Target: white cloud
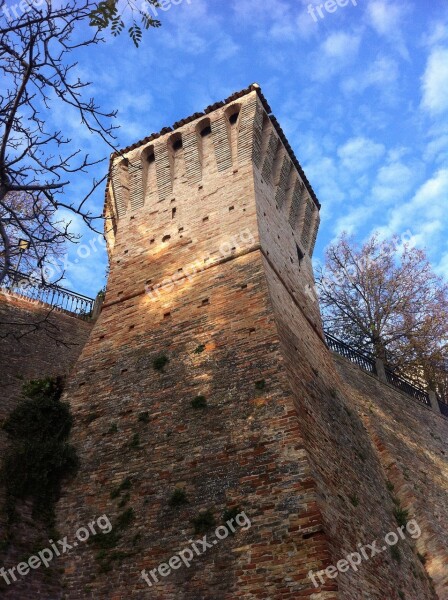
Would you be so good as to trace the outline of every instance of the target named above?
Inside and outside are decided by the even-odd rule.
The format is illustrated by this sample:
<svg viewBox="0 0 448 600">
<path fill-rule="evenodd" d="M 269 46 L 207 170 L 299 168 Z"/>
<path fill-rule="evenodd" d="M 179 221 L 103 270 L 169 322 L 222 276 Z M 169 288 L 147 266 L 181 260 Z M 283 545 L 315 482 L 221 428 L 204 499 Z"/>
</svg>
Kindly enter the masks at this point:
<svg viewBox="0 0 448 600">
<path fill-rule="evenodd" d="M 347 78 L 342 81 L 341 87 L 344 92 L 348 94 L 361 94 L 370 87 L 377 86 L 383 91 L 385 87 L 395 83 L 398 80 L 399 70 L 397 62 L 387 57 L 379 57 L 370 65 L 355 77 L 353 76 Z"/>
<path fill-rule="evenodd" d="M 433 252 L 437 252 L 437 246 L 446 226 L 446 221 L 445 217 L 448 193 L 448 169 L 441 169 L 424 183 L 420 187 L 409 202 L 400 204 L 392 209 L 388 216 L 388 223 L 379 229 L 383 235 L 389 236 L 409 229 L 416 244 L 420 246 L 426 246 Z"/>
<path fill-rule="evenodd" d="M 342 163 L 343 167 L 351 171 L 363 171 L 373 164 L 383 156 L 385 152 L 385 148 L 383 144 L 376 143 L 369 139 L 364 137 L 356 137 L 348 140 L 343 146 L 339 147 L 337 153 Z"/>
<path fill-rule="evenodd" d="M 410 191 L 415 183 L 417 177 L 420 170 L 416 165 L 407 165 L 402 162 L 398 161 L 381 167 L 379 171 L 374 185 L 372 191 L 373 199 L 382 203 L 391 202 L 396 202 L 403 199 Z"/>
<path fill-rule="evenodd" d="M 448 110 L 448 48 L 440 47 L 436 47 L 431 53 L 428 59 L 425 72 L 422 78 L 422 99 L 421 106 L 430 113 L 434 115 L 438 115 Z"/>
<path fill-rule="evenodd" d="M 367 7 L 367 14 L 370 25 L 374 28 L 376 32 L 380 35 L 388 36 L 396 32 L 400 25 L 403 15 L 403 7 L 396 3 L 387 2 L 384 0 L 372 0 Z"/>
<path fill-rule="evenodd" d="M 386 38 L 398 51 L 403 58 L 409 60 L 409 53 L 405 45 L 401 29 L 405 17 L 409 9 L 409 6 L 405 6 L 395 1 L 393 2 L 385 0 L 372 0 L 368 5 L 366 10 L 367 20 L 370 26 L 375 30 L 378 35 Z"/>
<path fill-rule="evenodd" d="M 431 141 L 427 145 L 424 155 L 424 159 L 427 161 L 433 161 L 437 164 L 443 163 L 448 164 L 448 134 L 447 133 L 437 136 Z"/>
<path fill-rule="evenodd" d="M 375 209 L 374 205 L 361 205 L 354 208 L 350 208 L 343 216 L 337 219 L 333 229 L 334 237 L 334 242 L 341 233 L 345 232 L 350 235 L 355 233 L 370 220 Z"/>
<path fill-rule="evenodd" d="M 339 31 L 330 34 L 321 44 L 310 61 L 310 66 L 311 70 L 310 75 L 314 81 L 324 81 L 330 78 L 353 63 L 357 58 L 361 42 L 361 35 L 357 33 L 350 33 Z"/>
</svg>

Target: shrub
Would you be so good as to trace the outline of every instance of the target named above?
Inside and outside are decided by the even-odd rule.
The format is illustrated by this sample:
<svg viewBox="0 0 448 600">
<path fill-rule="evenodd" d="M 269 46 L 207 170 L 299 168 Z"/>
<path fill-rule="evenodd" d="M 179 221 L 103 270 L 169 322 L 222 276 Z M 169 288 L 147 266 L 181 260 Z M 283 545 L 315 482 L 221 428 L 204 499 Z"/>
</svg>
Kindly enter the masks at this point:
<svg viewBox="0 0 448 600">
<path fill-rule="evenodd" d="M 225 524 L 229 521 L 235 520 L 235 519 L 241 512 L 241 508 L 239 506 L 224 510 L 222 517 L 224 524 Z"/>
<path fill-rule="evenodd" d="M 188 499 L 185 490 L 180 488 L 176 488 L 172 494 L 169 500 L 169 506 L 173 507 L 177 507 L 188 503 Z"/>
<path fill-rule="evenodd" d="M 203 352 L 205 349 L 205 345 L 203 344 L 199 344 L 194 351 L 195 354 L 199 354 Z"/>
<path fill-rule="evenodd" d="M 140 438 L 138 433 L 135 433 L 132 438 L 129 444 L 130 448 L 139 448 L 140 444 Z"/>
<path fill-rule="evenodd" d="M 111 492 L 110 496 L 112 499 L 116 498 L 120 495 L 122 491 L 127 490 L 129 490 L 132 486 L 131 480 L 128 476 L 120 485 Z"/>
<path fill-rule="evenodd" d="M 396 506 L 393 511 L 393 513 L 397 522 L 399 526 L 406 526 L 408 519 L 408 511 L 407 511 L 399 506 Z"/>
<path fill-rule="evenodd" d="M 398 562 L 401 562 L 401 555 L 397 546 L 393 545 L 395 546 L 391 546 L 390 549 L 391 555 L 394 560 Z"/>
<path fill-rule="evenodd" d="M 116 525 L 116 529 L 121 530 L 128 527 L 135 517 L 135 513 L 133 508 L 129 508 L 126 510 L 117 517 Z"/>
<path fill-rule="evenodd" d="M 202 512 L 196 517 L 191 520 L 194 526 L 195 535 L 196 534 L 204 533 L 214 526 L 216 523 L 215 519 L 211 510 L 209 510 Z"/>
<path fill-rule="evenodd" d="M 357 495 L 355 494 L 350 496 L 349 497 L 349 498 L 353 506 L 357 507 L 359 504 L 359 499 Z"/>
<path fill-rule="evenodd" d="M 162 372 L 164 371 L 164 367 L 169 363 L 169 358 L 165 355 L 163 354 L 154 359 L 153 364 L 153 368 L 158 371 Z"/>
<path fill-rule="evenodd" d="M 123 508 L 127 503 L 130 499 L 130 493 L 128 492 L 125 493 L 118 504 L 119 509 L 120 508 Z"/>
<path fill-rule="evenodd" d="M 191 402 L 191 406 L 196 409 L 205 408 L 207 405 L 206 398 L 202 395 L 197 395 Z"/>
<path fill-rule="evenodd" d="M 77 473 L 79 462 L 75 448 L 67 442 L 71 429 L 73 420 L 68 404 L 59 401 L 63 391 L 62 378 L 47 378 L 31 381 L 23 386 L 24 399 L 10 414 L 3 426 L 11 441 L 11 446 L 4 459 L 1 471 L 1 477 L 6 488 L 7 508 L 10 518 L 14 516 L 13 506 L 16 500 L 30 498 L 33 502 L 33 515 L 42 519 L 50 525 L 54 522 L 54 507 L 60 496 L 61 482 Z"/>
<path fill-rule="evenodd" d="M 138 417 L 138 421 L 144 423 L 148 423 L 150 419 L 149 416 L 149 412 L 145 411 L 145 412 L 140 413 Z"/>
<path fill-rule="evenodd" d="M 266 386 L 266 383 L 264 379 L 262 379 L 255 382 L 255 389 L 258 390 L 264 390 Z"/>
</svg>

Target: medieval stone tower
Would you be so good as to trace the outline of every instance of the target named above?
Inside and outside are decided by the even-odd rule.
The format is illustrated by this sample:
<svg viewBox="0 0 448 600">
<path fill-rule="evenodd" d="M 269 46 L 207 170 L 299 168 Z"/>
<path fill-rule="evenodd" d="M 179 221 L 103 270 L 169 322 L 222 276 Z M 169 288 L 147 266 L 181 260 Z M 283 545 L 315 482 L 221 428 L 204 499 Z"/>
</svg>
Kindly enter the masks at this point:
<svg viewBox="0 0 448 600">
<path fill-rule="evenodd" d="M 399 572 L 388 554 L 364 564 L 362 573 L 351 571 L 313 585 L 308 571 L 319 571 L 395 525 L 382 465 L 357 412 L 346 408 L 348 395 L 324 341 L 318 306 L 314 296 L 311 258 L 319 225 L 319 203 L 257 84 L 112 156 L 105 211 L 111 271 L 103 311 L 78 362 L 67 392 L 75 418 L 73 441 L 80 453 L 81 469 L 75 481 L 67 486 L 59 506 L 59 530 L 70 533 L 104 512 L 112 520 L 114 535 L 100 547 L 88 543 L 69 554 L 65 566 L 65 597 L 70 599 L 253 600 L 400 598 L 427 600 L 437 597 L 410 544 L 406 542 Z M 191 561 L 145 582 L 141 570 L 150 572 L 207 533 L 216 543 Z M 251 524 L 217 541 L 214 530 L 237 511 L 244 511 Z M 357 496 L 358 513 L 348 499 Z"/>
</svg>

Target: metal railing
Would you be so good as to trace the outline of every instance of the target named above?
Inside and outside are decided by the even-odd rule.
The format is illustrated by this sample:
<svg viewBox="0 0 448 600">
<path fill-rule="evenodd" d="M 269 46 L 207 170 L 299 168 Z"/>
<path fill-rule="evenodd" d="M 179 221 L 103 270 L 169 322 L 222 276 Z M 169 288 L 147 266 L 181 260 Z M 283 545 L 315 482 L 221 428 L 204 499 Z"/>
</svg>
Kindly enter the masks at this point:
<svg viewBox="0 0 448 600">
<path fill-rule="evenodd" d="M 0 290 L 7 292 L 12 292 L 26 298 L 36 300 L 76 315 L 81 318 L 86 320 L 91 318 L 95 300 L 91 298 L 74 292 L 55 284 L 47 283 L 43 283 L 40 279 L 27 275 L 23 273 L 10 270 L 0 285 Z"/>
<path fill-rule="evenodd" d="M 437 398 L 441 414 L 448 418 L 448 404 L 444 402 L 438 397 Z"/>
<path fill-rule="evenodd" d="M 326 343 L 330 349 L 340 354 L 352 362 L 353 362 L 365 370 L 371 373 L 376 374 L 375 358 L 372 355 L 361 353 L 340 340 L 336 338 L 327 332 L 325 332 Z"/>
<path fill-rule="evenodd" d="M 336 338 L 327 332 L 325 332 L 325 337 L 327 345 L 331 350 L 336 352 L 370 373 L 377 374 L 375 356 L 369 353 L 364 354 L 354 349 L 344 342 Z M 431 405 L 428 392 L 418 387 L 395 373 L 389 368 L 385 367 L 386 378 L 389 383 L 409 395 L 415 398 L 430 407 Z M 442 413 L 448 416 L 448 406 L 440 401 L 439 404 L 443 405 Z"/>
<path fill-rule="evenodd" d="M 416 386 L 402 377 L 398 375 L 388 368 L 386 366 L 385 368 L 386 377 L 388 382 L 401 390 L 409 395 L 413 396 L 415 398 L 430 407 L 431 405 L 428 393 L 424 390 Z"/>
</svg>

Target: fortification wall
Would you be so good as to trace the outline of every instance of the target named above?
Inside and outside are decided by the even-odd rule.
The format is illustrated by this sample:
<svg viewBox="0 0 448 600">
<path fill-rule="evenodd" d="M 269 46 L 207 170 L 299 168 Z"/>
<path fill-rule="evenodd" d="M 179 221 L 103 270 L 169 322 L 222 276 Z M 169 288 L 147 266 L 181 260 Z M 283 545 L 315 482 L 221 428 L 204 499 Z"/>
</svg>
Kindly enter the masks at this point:
<svg viewBox="0 0 448 600">
<path fill-rule="evenodd" d="M 157 597 L 161 600 L 308 599 L 435 600 L 436 596 L 411 538 L 402 539 L 395 553 L 388 549 L 363 562 L 358 571 L 347 570 L 315 587 L 309 575 L 336 563 L 347 555 L 397 529 L 392 496 L 388 488 L 382 459 L 356 406 L 354 392 L 344 384 L 323 341 L 310 261 L 319 220 L 314 195 L 255 89 L 182 123 L 174 132 L 168 130 L 126 150 L 113 161 L 106 205 L 111 273 L 103 311 L 80 358 L 66 394 L 75 416 L 74 438 L 83 466 L 74 483 L 67 487 L 59 507 L 59 526 L 69 538 L 77 528 L 106 512 L 118 533 L 110 549 L 81 544 L 64 562 L 67 599 Z M 222 540 L 187 566 L 172 571 L 149 588 L 139 571 L 155 569 L 195 539 L 192 520 L 208 508 L 219 525 L 225 509 L 243 508 L 253 525 Z M 169 502 L 176 488 L 184 488 L 189 503 L 173 509 Z M 164 354 L 170 359 L 163 372 L 154 370 L 153 360 Z M 194 408 L 190 402 L 198 395 L 206 397 L 207 408 Z M 126 528 L 118 526 L 125 513 L 129 517 Z"/>
<path fill-rule="evenodd" d="M 384 474 L 394 487 L 393 492 L 412 518 L 416 519 L 422 531 L 421 537 L 417 540 L 415 545 L 427 572 L 433 581 L 438 597 L 445 600 L 448 596 L 448 533 L 447 520 L 448 474 L 447 444 L 448 436 L 448 420 L 413 398 L 388 385 L 384 384 L 341 357 L 334 355 L 335 362 L 350 398 L 350 407 L 359 414 L 382 466 Z"/>
<path fill-rule="evenodd" d="M 92 324 L 61 311 L 53 310 L 48 306 L 16 295 L 0 293 L 0 368 L 1 388 L 0 417 L 2 421 L 17 404 L 23 382 L 28 380 L 47 376 L 68 375 L 86 342 L 92 328 Z"/>
<path fill-rule="evenodd" d="M 266 259 L 265 265 L 281 346 L 281 351 L 293 391 L 301 435 L 312 465 L 312 473 L 318 493 L 318 503 L 323 519 L 323 530 L 329 542 L 330 556 L 326 566 L 335 566 L 350 553 L 359 552 L 359 544 L 365 546 L 377 540 L 379 549 L 387 546 L 384 542 L 385 535 L 397 530 L 398 525 L 394 515 L 395 505 L 387 485 L 387 478 L 370 436 L 355 408 L 355 400 L 336 370 L 332 355 Z M 398 556 L 388 548 L 368 560 L 363 560 L 359 569 L 341 572 L 333 579 L 323 574 L 325 584 L 316 590 L 316 598 L 320 598 L 319 591 L 334 590 L 342 600 L 359 600 L 360 598 L 398 600 L 403 597 L 414 600 L 433 599 L 437 597 L 417 553 L 418 548 L 409 536 L 397 544 Z M 376 403 L 374 391 L 369 400 Z M 314 574 L 318 566 L 312 566 Z M 415 516 L 411 511 L 409 519 Z M 423 531 L 423 522 L 419 524 Z"/>
<path fill-rule="evenodd" d="M 25 381 L 51 376 L 68 375 L 86 342 L 92 328 L 92 324 L 62 312 L 54 310 L 50 313 L 51 308 L 40 303 L 15 295 L 0 293 L 0 396 L 0 419 L 1 423 L 20 402 L 22 385 Z M 48 531 L 31 517 L 31 507 L 29 503 L 24 503 L 17 506 L 18 520 L 8 527 L 4 506 L 4 492 L 0 487 L 0 565 L 7 569 L 13 567 L 36 551 L 48 546 Z M 25 578 L 14 583 L 11 577 L 9 586 L 4 579 L 0 578 L 0 595 L 11 600 L 24 600 L 30 598 L 47 598 L 53 600 L 61 598 L 62 592 L 60 574 L 56 569 L 42 569 L 34 571 Z M 7 448 L 7 437 L 0 427 L 0 454 L 3 456 Z M 18 338 L 17 334 L 25 334 Z"/>
</svg>

